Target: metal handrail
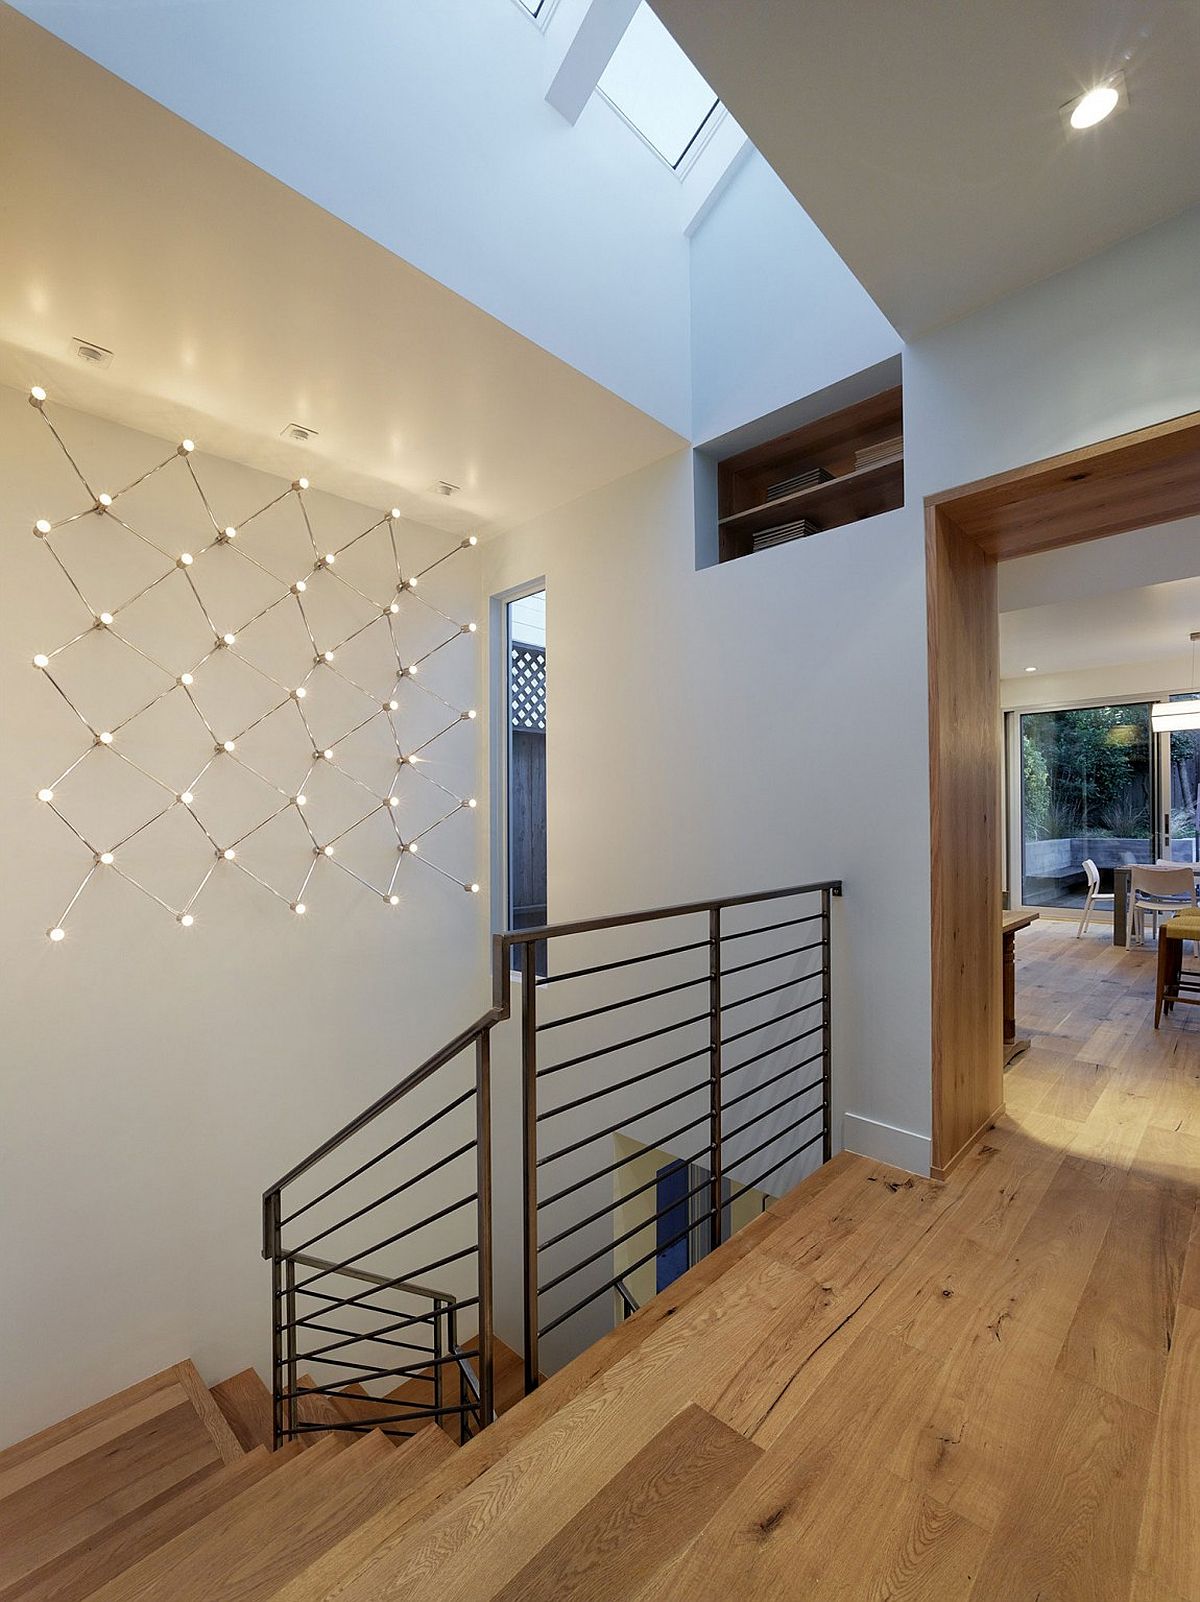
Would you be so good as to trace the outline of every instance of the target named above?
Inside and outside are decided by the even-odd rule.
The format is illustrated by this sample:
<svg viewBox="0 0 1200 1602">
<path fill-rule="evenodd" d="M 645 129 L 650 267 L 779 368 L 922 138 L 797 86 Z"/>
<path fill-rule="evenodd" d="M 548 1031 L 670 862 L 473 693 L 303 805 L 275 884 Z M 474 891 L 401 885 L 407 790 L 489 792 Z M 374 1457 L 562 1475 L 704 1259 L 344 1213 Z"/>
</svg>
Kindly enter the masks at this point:
<svg viewBox="0 0 1200 1602">
<path fill-rule="evenodd" d="M 540 1382 L 538 1341 L 601 1293 L 595 1291 L 539 1329 L 539 1296 L 604 1254 L 595 1252 L 568 1273 L 539 1284 L 538 1253 L 575 1233 L 573 1228 L 539 1242 L 539 1211 L 623 1164 L 613 1164 L 539 1201 L 538 1168 L 611 1133 L 608 1127 L 557 1152 L 539 1155 L 539 1126 L 550 1113 L 538 1113 L 538 1082 L 546 1074 L 571 1070 L 682 1028 L 708 1023 L 709 1042 L 700 1050 L 581 1095 L 556 1111 L 570 1111 L 688 1062 L 708 1058 L 707 1110 L 682 1129 L 708 1124 L 708 1140 L 691 1161 L 706 1160 L 710 1177 L 688 1194 L 708 1190 L 710 1243 L 720 1242 L 723 1212 L 724 1143 L 786 1104 L 773 1105 L 734 1129 L 723 1127 L 723 1079 L 796 1041 L 779 1043 L 741 1062 L 722 1065 L 723 1048 L 767 1025 L 722 1034 L 724 1013 L 819 978 L 821 995 L 768 1024 L 820 1005 L 819 1021 L 798 1038 L 821 1034 L 821 1051 L 724 1103 L 728 1108 L 822 1057 L 822 1077 L 793 1094 L 821 1089 L 821 1099 L 798 1123 L 821 1116 L 819 1133 L 759 1176 L 760 1180 L 821 1139 L 826 1158 L 830 1151 L 830 1015 L 829 988 L 830 898 L 842 896 L 841 880 L 829 880 L 505 931 L 493 937 L 493 1006 L 281 1176 L 263 1195 L 263 1256 L 272 1263 L 274 1416 L 276 1440 L 322 1426 L 298 1420 L 295 1400 L 306 1395 L 339 1395 L 338 1385 L 297 1387 L 297 1363 L 308 1359 L 360 1371 L 363 1377 L 416 1374 L 420 1365 L 391 1369 L 330 1354 L 370 1342 L 427 1353 L 426 1370 L 434 1387 L 433 1407 L 409 1407 L 379 1423 L 458 1419 L 464 1440 L 472 1420 L 480 1429 L 494 1417 L 491 1177 L 490 1042 L 492 1028 L 511 1017 L 514 951 L 522 974 L 521 1014 L 523 1127 L 526 1391 Z M 310 1237 L 313 1242 L 337 1234 L 456 1159 L 475 1152 L 476 1189 L 461 1200 L 338 1261 L 283 1246 L 283 1228 L 351 1183 L 475 1098 L 475 1138 Z M 284 1217 L 281 1193 L 472 1047 L 476 1058 L 475 1084 Z M 477 1256 L 478 1295 L 465 1299 L 410 1277 L 392 1277 L 359 1267 L 360 1260 L 475 1202 L 475 1241 L 464 1250 L 440 1256 L 427 1269 Z M 648 989 L 635 996 L 574 1011 L 539 1025 L 536 996 L 545 987 L 696 951 L 708 951 L 708 971 L 693 980 Z M 707 917 L 706 938 L 543 977 L 535 972 L 535 950 L 559 939 L 691 916 Z M 541 1030 L 623 1016 L 626 1008 L 706 985 L 707 1007 L 687 1018 L 538 1068 L 538 1037 Z M 723 978 L 820 948 L 821 968 L 733 1000 L 722 995 Z M 820 921 L 820 940 L 725 968 L 721 943 Z M 723 911 L 819 893 L 822 910 L 747 930 L 723 930 Z M 395 1292 L 429 1301 L 429 1312 L 403 1315 L 367 1295 L 331 1294 L 339 1276 L 366 1283 L 379 1296 Z M 346 1309 L 383 1315 L 390 1321 L 362 1334 L 324 1322 Z M 298 1352 L 300 1331 L 318 1329 L 347 1337 L 309 1352 Z M 458 1343 L 459 1316 L 477 1306 L 478 1328 L 474 1351 Z M 445 1405 L 442 1366 L 458 1364 L 461 1404 Z M 622 1275 L 599 1287 L 615 1289 L 627 1318 L 637 1306 Z M 429 1348 L 391 1339 L 397 1332 L 424 1326 L 433 1343 Z M 776 1143 L 798 1125 L 794 1123 L 738 1157 L 739 1163 Z M 638 1113 L 638 1117 L 703 1090 L 693 1085 Z M 297 1297 L 315 1297 L 321 1305 L 313 1315 L 298 1316 Z M 311 1278 L 296 1280 L 297 1266 L 318 1270 Z"/>
</svg>

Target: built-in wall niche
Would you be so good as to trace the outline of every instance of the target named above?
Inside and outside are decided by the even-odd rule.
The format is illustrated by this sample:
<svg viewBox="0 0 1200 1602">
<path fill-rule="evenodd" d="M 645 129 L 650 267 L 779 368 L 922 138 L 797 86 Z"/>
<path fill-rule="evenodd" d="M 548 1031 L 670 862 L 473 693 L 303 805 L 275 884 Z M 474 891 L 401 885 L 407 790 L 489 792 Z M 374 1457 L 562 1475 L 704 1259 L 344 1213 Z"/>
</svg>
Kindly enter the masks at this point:
<svg viewBox="0 0 1200 1602">
<path fill-rule="evenodd" d="M 902 387 L 897 381 L 864 396 L 809 416 L 792 427 L 745 445 L 746 434 L 753 435 L 755 425 L 709 451 L 708 462 L 715 465 L 715 495 L 709 494 L 707 512 L 715 512 L 716 538 L 708 540 L 709 562 L 703 561 L 703 541 L 698 538 L 699 566 L 741 558 L 844 526 L 903 506 L 904 496 Z M 705 516 L 704 495 L 698 492 L 698 512 Z M 808 410 L 820 405 L 822 397 L 813 397 Z M 838 392 L 824 392 L 828 401 Z M 777 422 L 788 416 L 775 413 Z"/>
</svg>

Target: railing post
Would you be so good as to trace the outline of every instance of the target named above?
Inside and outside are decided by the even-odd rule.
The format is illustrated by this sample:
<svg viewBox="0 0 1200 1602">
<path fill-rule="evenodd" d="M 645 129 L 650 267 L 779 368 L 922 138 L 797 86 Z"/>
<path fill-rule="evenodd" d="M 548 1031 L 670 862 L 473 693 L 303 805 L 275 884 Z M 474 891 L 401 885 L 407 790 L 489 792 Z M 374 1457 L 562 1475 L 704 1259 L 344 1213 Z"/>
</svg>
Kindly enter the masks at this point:
<svg viewBox="0 0 1200 1602">
<path fill-rule="evenodd" d="M 280 1233 L 281 1197 L 278 1191 L 270 1192 L 264 1204 L 264 1251 L 271 1263 L 272 1409 L 273 1449 L 278 1450 L 282 1443 L 283 1416 L 282 1411 L 283 1369 L 283 1310 L 280 1262 Z"/>
<path fill-rule="evenodd" d="M 443 1356 L 445 1356 L 442 1325 L 443 1304 L 440 1298 L 435 1298 L 433 1305 L 433 1399 L 438 1425 L 442 1422 L 445 1397 Z"/>
<path fill-rule="evenodd" d="M 722 1085 L 722 976 L 721 909 L 713 906 L 709 912 L 710 1111 L 711 1211 L 710 1241 L 713 1248 L 721 1243 L 723 1206 Z"/>
<path fill-rule="evenodd" d="M 832 1157 L 832 1100 L 831 1017 L 831 896 L 829 888 L 821 890 L 821 925 L 822 933 L 821 954 L 822 976 L 822 1061 L 823 1136 L 822 1146 L 824 1163 Z"/>
<path fill-rule="evenodd" d="M 537 1027 L 535 949 L 532 942 L 524 941 L 521 948 L 522 1004 L 522 1104 L 523 1120 L 524 1328 L 525 1394 L 529 1394 L 537 1387 L 539 1379 L 538 1235 L 537 1114 Z"/>
<path fill-rule="evenodd" d="M 290 1257 L 285 1259 L 284 1272 L 285 1296 L 285 1321 L 286 1387 L 288 1398 L 284 1412 L 284 1430 L 290 1440 L 296 1438 L 298 1403 L 295 1393 L 297 1384 L 297 1332 L 296 1328 L 295 1265 Z"/>
<path fill-rule="evenodd" d="M 484 1030 L 476 1041 L 476 1123 L 479 1343 L 479 1401 L 481 1430 L 492 1422 L 494 1411 L 494 1333 L 491 1110 L 490 1030 Z M 460 1374 L 460 1398 L 465 1407 L 465 1388 Z"/>
</svg>

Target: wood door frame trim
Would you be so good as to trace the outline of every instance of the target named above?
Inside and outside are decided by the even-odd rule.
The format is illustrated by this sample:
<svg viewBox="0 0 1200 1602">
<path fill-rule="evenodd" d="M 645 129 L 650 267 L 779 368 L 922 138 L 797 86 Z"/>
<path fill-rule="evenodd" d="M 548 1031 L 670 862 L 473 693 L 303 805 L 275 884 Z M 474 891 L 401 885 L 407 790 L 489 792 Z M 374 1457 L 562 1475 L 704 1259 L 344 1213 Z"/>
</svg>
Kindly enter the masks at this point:
<svg viewBox="0 0 1200 1602">
<path fill-rule="evenodd" d="M 993 765 L 985 752 L 1001 708 L 986 705 L 998 680 L 998 613 L 994 603 L 995 567 L 1004 558 L 1100 539 L 1200 513 L 1200 412 L 1189 413 L 930 495 L 924 498 L 929 718 L 931 975 L 931 1173 L 939 1179 L 948 1174 L 1004 1107 L 998 1007 L 1000 931 L 998 917 L 1001 838 L 999 780 L 1003 754 L 997 741 Z M 964 887 L 968 874 L 954 875 L 955 830 L 968 835 L 980 875 L 974 900 Z M 1091 533 L 1079 513 L 1096 494 L 1097 478 L 1113 486 L 1102 526 Z M 1033 527 L 1013 527 L 1013 509 L 1039 502 Z M 1061 535 L 1052 528 L 1056 517 L 1063 518 Z"/>
</svg>

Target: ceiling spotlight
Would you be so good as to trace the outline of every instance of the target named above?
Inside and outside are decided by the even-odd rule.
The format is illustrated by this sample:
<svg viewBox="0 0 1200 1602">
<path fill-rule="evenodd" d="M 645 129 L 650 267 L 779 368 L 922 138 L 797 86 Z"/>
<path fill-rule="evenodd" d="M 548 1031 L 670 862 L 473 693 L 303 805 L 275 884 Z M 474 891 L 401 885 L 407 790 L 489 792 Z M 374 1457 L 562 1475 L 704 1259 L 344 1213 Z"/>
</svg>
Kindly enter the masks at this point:
<svg viewBox="0 0 1200 1602">
<path fill-rule="evenodd" d="M 476 809 L 478 804 L 476 798 L 472 797 L 467 800 L 466 804 L 469 809 Z"/>
<path fill-rule="evenodd" d="M 321 560 L 321 565 L 327 568 L 335 565 L 336 561 L 336 553 L 326 553 Z"/>
<path fill-rule="evenodd" d="M 327 857 L 333 857 L 334 853 L 334 846 L 331 844 L 327 844 L 323 849 L 323 854 Z"/>
<path fill-rule="evenodd" d="M 399 613 L 400 607 L 396 601 L 389 603 L 388 612 L 394 615 Z"/>
<path fill-rule="evenodd" d="M 34 527 L 35 534 L 39 537 L 46 537 L 52 530 L 52 526 L 49 520 L 42 518 L 36 521 Z"/>
<path fill-rule="evenodd" d="M 191 453 L 195 450 L 195 444 L 193 440 L 187 438 L 183 439 L 178 447 L 180 454 L 187 455 Z"/>
<path fill-rule="evenodd" d="M 236 854 L 235 850 L 231 847 L 223 850 L 222 855 L 223 859 L 227 861 L 231 861 L 235 860 Z"/>
<path fill-rule="evenodd" d="M 111 506 L 114 498 L 106 492 L 101 492 L 97 498 L 97 504 L 101 507 L 107 508 Z"/>
<path fill-rule="evenodd" d="M 194 922 L 194 918 L 192 914 L 186 912 L 179 915 L 178 921 L 182 927 L 189 928 L 193 926 Z"/>
<path fill-rule="evenodd" d="M 387 897 L 389 905 L 396 906 L 400 904 L 400 896 L 392 894 Z"/>
<path fill-rule="evenodd" d="M 100 854 L 96 860 L 103 865 L 111 865 L 114 860 L 114 853 L 106 851 Z"/>
<path fill-rule="evenodd" d="M 308 799 L 305 793 L 299 793 L 294 798 L 294 802 L 298 807 L 302 807 L 306 805 Z"/>
<path fill-rule="evenodd" d="M 177 798 L 180 802 L 186 806 L 190 806 L 194 799 L 193 794 L 189 791 L 180 792 Z"/>
<path fill-rule="evenodd" d="M 194 681 L 193 674 L 186 672 L 179 675 L 178 682 L 179 686 L 187 687 L 192 685 Z"/>
<path fill-rule="evenodd" d="M 1060 108 L 1060 114 L 1066 127 L 1072 132 L 1080 132 L 1095 126 L 1109 117 L 1113 112 L 1127 104 L 1127 94 L 1124 74 L 1119 72 L 1095 86 Z"/>
<path fill-rule="evenodd" d="M 182 552 L 178 560 L 178 565 L 185 567 L 189 566 L 193 564 L 194 558 L 192 554 L 188 552 Z"/>
<path fill-rule="evenodd" d="M 53 800 L 54 794 L 53 790 L 47 786 L 38 790 L 37 795 L 37 799 L 42 802 L 47 803 Z"/>
<path fill-rule="evenodd" d="M 478 540 L 477 536 L 472 535 L 463 540 L 462 543 L 461 548 L 467 548 L 474 547 L 478 544 Z"/>
<path fill-rule="evenodd" d="M 418 675 L 418 664 L 413 663 L 402 669 L 401 676 L 414 677 Z"/>
<path fill-rule="evenodd" d="M 336 654 L 331 650 L 327 650 L 321 653 L 321 660 L 327 664 L 333 663 Z"/>
<path fill-rule="evenodd" d="M 293 593 L 297 594 L 301 594 L 305 592 L 307 588 L 306 582 L 302 580 L 297 580 L 291 587 Z"/>
<path fill-rule="evenodd" d="M 300 477 L 293 481 L 292 488 L 295 490 L 307 490 L 309 487 L 309 480 L 305 477 Z"/>
<path fill-rule="evenodd" d="M 47 393 L 43 387 L 39 385 L 33 385 L 30 391 L 30 401 L 39 406 L 44 403 L 47 397 Z"/>
<path fill-rule="evenodd" d="M 306 912 L 306 905 L 302 902 L 291 903 L 291 910 L 297 915 L 304 915 Z"/>
<path fill-rule="evenodd" d="M 49 657 L 43 653 L 37 653 L 32 660 L 34 666 L 39 669 L 44 669 L 48 667 L 49 663 Z"/>
<path fill-rule="evenodd" d="M 295 699 L 300 700 L 305 698 L 307 693 L 306 689 L 302 686 L 295 689 L 292 693 Z"/>
<path fill-rule="evenodd" d="M 385 708 L 388 712 L 395 712 L 399 710 L 399 701 L 392 699 L 383 704 Z"/>
<path fill-rule="evenodd" d="M 65 930 L 59 926 L 48 930 L 48 936 L 51 941 L 58 942 L 62 940 L 65 936 Z"/>
<path fill-rule="evenodd" d="M 474 634 L 477 630 L 477 624 L 474 622 L 470 622 L 462 625 L 462 632 L 466 634 Z"/>
<path fill-rule="evenodd" d="M 225 526 L 222 537 L 224 540 L 231 541 L 237 537 L 237 528 L 232 526 Z"/>
<path fill-rule="evenodd" d="M 236 640 L 236 635 L 231 632 L 229 633 L 225 633 L 222 637 L 222 642 L 225 646 L 229 647 L 233 646 Z"/>
<path fill-rule="evenodd" d="M 107 628 L 112 625 L 113 619 L 112 613 L 104 612 L 97 616 L 96 622 L 99 626 Z"/>
<path fill-rule="evenodd" d="M 467 888 L 470 894 L 478 894 L 480 891 L 480 884 L 472 882 Z"/>
<path fill-rule="evenodd" d="M 390 509 L 389 516 L 391 520 L 398 520 L 401 516 L 401 508 L 394 506 Z"/>
<path fill-rule="evenodd" d="M 405 849 L 412 854 L 417 854 L 419 849 L 418 842 L 414 840 L 409 842 L 408 842 Z"/>
<path fill-rule="evenodd" d="M 467 711 L 466 716 L 468 720 L 475 720 L 477 717 L 477 710 L 473 708 Z"/>
<path fill-rule="evenodd" d="M 112 744 L 113 740 L 112 732 L 104 731 L 98 734 L 98 742 L 106 746 Z"/>
<path fill-rule="evenodd" d="M 221 743 L 220 749 L 227 754 L 232 754 L 236 748 L 234 740 L 227 740 Z"/>
<path fill-rule="evenodd" d="M 1024 671 L 1028 674 L 1036 673 L 1038 670 L 1036 666 L 1026 666 Z"/>
<path fill-rule="evenodd" d="M 334 761 L 334 752 L 332 748 L 326 748 L 320 753 L 323 760 L 330 762 Z"/>
<path fill-rule="evenodd" d="M 400 798 L 395 795 L 389 795 L 387 799 L 387 803 L 389 807 L 396 807 L 400 805 Z"/>
</svg>

